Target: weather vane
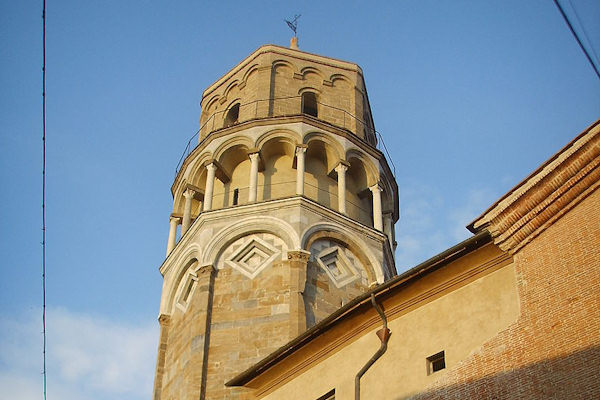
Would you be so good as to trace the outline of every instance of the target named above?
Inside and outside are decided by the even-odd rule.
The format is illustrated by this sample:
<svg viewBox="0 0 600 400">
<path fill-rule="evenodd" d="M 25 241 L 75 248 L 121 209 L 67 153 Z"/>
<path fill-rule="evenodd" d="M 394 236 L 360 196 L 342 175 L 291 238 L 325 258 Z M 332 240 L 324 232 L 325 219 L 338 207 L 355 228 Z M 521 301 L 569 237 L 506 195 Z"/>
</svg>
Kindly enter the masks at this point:
<svg viewBox="0 0 600 400">
<path fill-rule="evenodd" d="M 294 17 L 292 21 L 291 21 L 284 19 L 284 20 L 292 31 L 294 32 L 294 36 L 297 36 L 297 31 L 298 19 L 299 19 L 301 15 L 299 13 L 298 15 L 294 15 Z"/>
</svg>

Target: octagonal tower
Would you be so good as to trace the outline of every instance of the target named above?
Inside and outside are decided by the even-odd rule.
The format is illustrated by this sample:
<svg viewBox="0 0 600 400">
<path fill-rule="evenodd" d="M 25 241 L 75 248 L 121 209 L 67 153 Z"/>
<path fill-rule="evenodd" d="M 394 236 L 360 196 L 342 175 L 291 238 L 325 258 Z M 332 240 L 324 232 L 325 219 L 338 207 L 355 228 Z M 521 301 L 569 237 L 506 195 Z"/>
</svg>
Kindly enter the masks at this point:
<svg viewBox="0 0 600 400">
<path fill-rule="evenodd" d="M 306 330 L 361 293 L 395 275 L 394 258 L 394 224 L 398 218 L 397 184 L 383 154 L 379 151 L 362 71 L 356 64 L 273 45 L 263 45 L 203 92 L 198 146 L 183 161 L 171 189 L 174 199 L 166 258 L 159 270 L 164 279 L 159 318 L 161 329 L 153 399 L 238 399 L 245 389 L 224 387 L 224 383 Z"/>
</svg>

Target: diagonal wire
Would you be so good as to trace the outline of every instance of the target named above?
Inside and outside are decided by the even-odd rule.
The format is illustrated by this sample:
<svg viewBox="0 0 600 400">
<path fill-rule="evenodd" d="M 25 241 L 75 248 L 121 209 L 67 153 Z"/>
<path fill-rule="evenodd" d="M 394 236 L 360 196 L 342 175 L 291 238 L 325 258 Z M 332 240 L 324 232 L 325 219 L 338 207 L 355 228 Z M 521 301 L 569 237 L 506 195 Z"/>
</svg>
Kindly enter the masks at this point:
<svg viewBox="0 0 600 400">
<path fill-rule="evenodd" d="M 581 28 L 589 46 L 591 48 L 591 52 L 593 53 L 596 62 L 600 62 L 600 59 L 597 54 L 593 45 L 593 43 L 590 39 L 588 35 L 584 25 L 581 20 L 574 5 L 571 0 L 568 0 L 570 5 L 579 24 Z"/>
<path fill-rule="evenodd" d="M 584 53 L 587 59 L 591 65 L 600 80 L 600 73 L 598 69 L 590 57 L 586 49 L 583 45 L 579 37 L 573 28 L 568 18 L 562 8 L 558 0 L 554 0 L 554 2 L 568 26 L 571 32 L 575 38 L 580 47 Z"/>
</svg>

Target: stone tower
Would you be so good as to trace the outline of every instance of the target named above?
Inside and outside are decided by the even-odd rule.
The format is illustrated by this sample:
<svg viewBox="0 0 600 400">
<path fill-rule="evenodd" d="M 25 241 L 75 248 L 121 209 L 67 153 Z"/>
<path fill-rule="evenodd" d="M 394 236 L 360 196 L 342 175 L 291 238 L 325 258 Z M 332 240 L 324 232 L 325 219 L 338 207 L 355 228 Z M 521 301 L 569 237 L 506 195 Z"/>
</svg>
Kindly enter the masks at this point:
<svg viewBox="0 0 600 400">
<path fill-rule="evenodd" d="M 383 154 L 379 151 L 362 71 L 356 64 L 268 44 L 255 51 L 203 92 L 198 145 L 182 163 L 171 189 L 174 199 L 166 259 L 159 269 L 164 279 L 160 308 L 160 337 L 153 399 L 171 400 L 248 398 L 243 388 L 228 388 L 223 384 L 306 330 L 367 289 L 394 276 L 394 224 L 398 217 L 397 184 Z"/>
</svg>

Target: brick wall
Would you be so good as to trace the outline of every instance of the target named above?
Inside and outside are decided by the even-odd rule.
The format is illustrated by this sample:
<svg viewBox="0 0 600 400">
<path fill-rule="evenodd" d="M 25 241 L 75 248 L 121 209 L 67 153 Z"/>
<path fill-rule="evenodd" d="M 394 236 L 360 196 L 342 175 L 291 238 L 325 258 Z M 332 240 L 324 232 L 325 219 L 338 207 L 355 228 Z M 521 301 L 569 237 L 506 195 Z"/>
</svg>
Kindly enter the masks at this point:
<svg viewBox="0 0 600 400">
<path fill-rule="evenodd" d="M 488 342 L 478 351 L 455 368 L 440 375 L 440 379 L 427 390 L 412 398 L 419 399 L 476 399 L 520 399 L 524 398 L 563 399 L 600 399 L 600 191 L 596 190 L 519 251 L 514 257 L 522 313 L 517 322 Z"/>
</svg>

